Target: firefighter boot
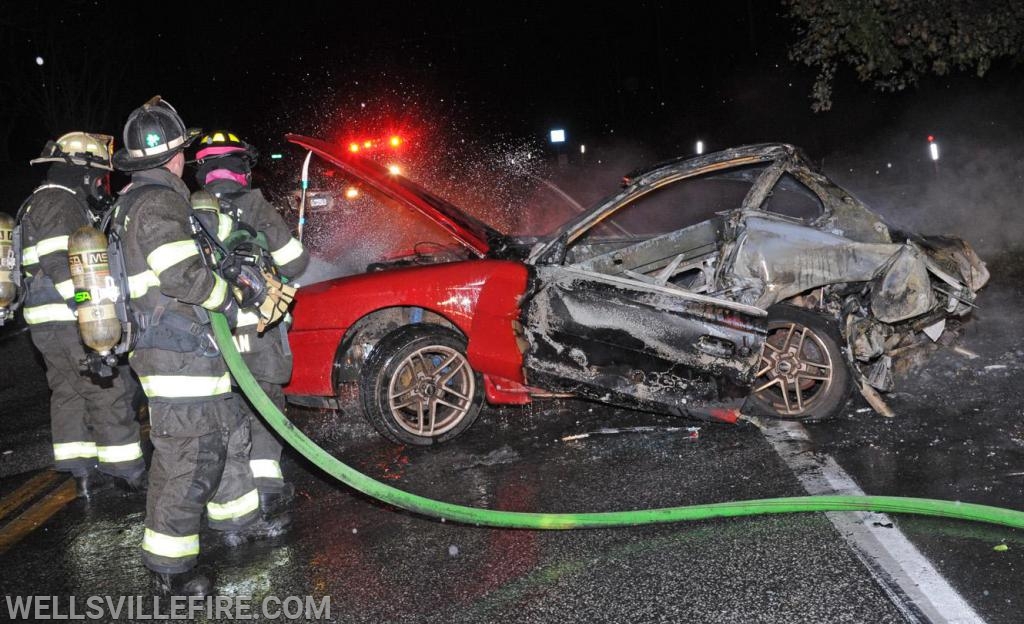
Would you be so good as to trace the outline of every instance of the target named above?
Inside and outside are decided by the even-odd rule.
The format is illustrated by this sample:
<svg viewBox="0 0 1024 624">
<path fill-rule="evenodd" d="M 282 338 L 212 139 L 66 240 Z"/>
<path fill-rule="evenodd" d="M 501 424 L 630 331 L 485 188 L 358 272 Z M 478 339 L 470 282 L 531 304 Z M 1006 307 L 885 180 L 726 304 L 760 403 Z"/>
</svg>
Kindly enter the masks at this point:
<svg viewBox="0 0 1024 624">
<path fill-rule="evenodd" d="M 135 476 L 129 477 L 115 477 L 116 484 L 124 493 L 128 495 L 145 493 L 148 488 L 148 471 L 143 470 Z"/>
<path fill-rule="evenodd" d="M 294 486 L 290 483 L 285 483 L 281 492 L 259 492 L 259 506 L 263 519 L 269 520 L 278 515 L 283 513 L 290 512 L 294 498 L 295 492 Z"/>
<path fill-rule="evenodd" d="M 179 573 L 165 573 L 150 571 L 153 581 L 155 593 L 162 596 L 189 596 L 204 597 L 210 595 L 212 584 L 208 577 L 198 572 L 196 568 L 187 571 Z"/>
<path fill-rule="evenodd" d="M 269 539 L 284 535 L 290 531 L 293 518 L 289 512 L 282 512 L 267 520 L 262 514 L 242 529 L 222 532 L 222 541 L 228 548 L 234 548 L 249 542 Z"/>
<path fill-rule="evenodd" d="M 88 471 L 81 474 L 75 474 L 74 476 L 76 487 L 76 497 L 90 500 L 97 494 L 114 486 L 112 478 L 94 467 L 88 469 Z"/>
</svg>

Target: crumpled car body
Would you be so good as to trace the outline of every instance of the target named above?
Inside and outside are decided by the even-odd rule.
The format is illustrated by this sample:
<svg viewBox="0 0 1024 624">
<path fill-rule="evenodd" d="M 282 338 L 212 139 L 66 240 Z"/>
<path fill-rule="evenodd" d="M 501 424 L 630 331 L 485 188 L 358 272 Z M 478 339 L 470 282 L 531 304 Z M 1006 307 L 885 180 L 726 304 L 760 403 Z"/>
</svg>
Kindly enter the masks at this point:
<svg viewBox="0 0 1024 624">
<path fill-rule="evenodd" d="M 861 390 L 892 388 L 892 352 L 925 335 L 937 338 L 948 318 L 967 315 L 989 272 L 967 243 L 955 238 L 917 236 L 895 232 L 858 200 L 813 169 L 797 149 L 785 144 L 752 145 L 668 162 L 625 176 L 621 190 L 585 211 L 542 240 L 520 240 L 503 235 L 407 179 L 332 144 L 291 134 L 291 141 L 310 150 L 376 192 L 419 213 L 444 229 L 465 248 L 465 260 L 432 265 L 427 257 L 413 264 L 300 288 L 291 333 L 296 368 L 286 392 L 294 402 L 316 404 L 316 397 L 334 397 L 344 382 L 368 383 L 363 372 L 378 342 L 402 328 L 423 323 L 444 326 L 464 339 L 467 362 L 482 378 L 489 402 L 524 404 L 538 397 L 571 395 L 628 407 L 733 422 L 765 376 L 764 353 L 773 348 L 770 333 L 773 312 L 782 304 L 821 316 L 839 328 L 847 365 Z"/>
</svg>

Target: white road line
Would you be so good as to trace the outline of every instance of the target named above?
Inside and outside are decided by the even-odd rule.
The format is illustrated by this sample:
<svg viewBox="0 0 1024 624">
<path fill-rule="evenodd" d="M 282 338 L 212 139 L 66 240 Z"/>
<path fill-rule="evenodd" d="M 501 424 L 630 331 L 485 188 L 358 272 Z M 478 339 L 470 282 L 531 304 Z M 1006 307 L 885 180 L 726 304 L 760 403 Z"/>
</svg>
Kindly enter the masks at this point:
<svg viewBox="0 0 1024 624">
<path fill-rule="evenodd" d="M 985 622 L 885 514 L 866 512 L 827 512 L 827 517 L 870 571 L 908 621 L 957 624 L 980 623 Z M 863 491 L 832 457 L 813 453 L 806 430 L 798 422 L 770 421 L 762 428 L 766 437 L 810 495 L 864 495 Z"/>
</svg>

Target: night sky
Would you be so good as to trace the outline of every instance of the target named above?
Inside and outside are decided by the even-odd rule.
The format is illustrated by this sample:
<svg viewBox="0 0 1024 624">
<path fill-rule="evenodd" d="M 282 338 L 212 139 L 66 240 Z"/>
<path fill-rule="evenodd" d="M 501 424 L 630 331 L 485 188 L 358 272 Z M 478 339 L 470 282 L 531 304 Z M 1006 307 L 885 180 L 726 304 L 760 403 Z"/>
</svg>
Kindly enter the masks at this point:
<svg viewBox="0 0 1024 624">
<path fill-rule="evenodd" d="M 853 148 L 867 137 L 898 131 L 915 135 L 932 133 L 942 110 L 927 105 L 981 89 L 1000 94 L 1021 84 L 1019 69 L 997 69 L 985 80 L 957 77 L 925 81 L 920 88 L 900 94 L 877 94 L 842 72 L 837 85 L 835 110 L 822 114 L 811 113 L 808 96 L 814 72 L 787 59 L 787 47 L 796 37 L 778 2 L 764 0 L 707 3 L 642 2 L 611 5 L 559 3 L 496 4 L 296 2 L 267 6 L 236 2 L 170 5 L 93 2 L 46 3 L 17 9 L 14 22 L 27 21 L 32 27 L 13 33 L 13 57 L 29 66 L 48 40 L 82 40 L 103 50 L 90 64 L 101 75 L 116 69 L 115 100 L 101 129 L 118 136 L 127 113 L 157 92 L 174 104 L 190 126 L 234 128 L 265 149 L 282 149 L 281 133 L 293 131 L 337 139 L 382 128 L 437 124 L 480 141 L 496 135 L 543 139 L 550 127 L 564 126 L 571 142 L 614 145 L 621 141 L 648 145 L 651 159 L 689 152 L 698 137 L 712 149 L 773 139 L 802 145 L 814 156 Z M 11 159 L 18 163 L 36 154 L 47 133 L 37 121 L 26 116 L 10 140 Z M 62 45 L 55 54 L 76 54 L 76 46 Z M 1020 135 L 1020 125 L 993 133 Z"/>
</svg>

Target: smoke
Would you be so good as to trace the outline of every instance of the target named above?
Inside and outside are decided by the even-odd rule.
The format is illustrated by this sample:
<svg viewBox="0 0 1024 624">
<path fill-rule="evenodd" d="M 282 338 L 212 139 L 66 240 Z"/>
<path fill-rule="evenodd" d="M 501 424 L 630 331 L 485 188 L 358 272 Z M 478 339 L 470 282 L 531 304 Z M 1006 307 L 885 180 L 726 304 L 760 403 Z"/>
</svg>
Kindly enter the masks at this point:
<svg viewBox="0 0 1024 624">
<path fill-rule="evenodd" d="M 1022 247 L 1020 234 L 1024 229 L 1024 153 L 1015 98 L 1005 94 L 976 92 L 969 95 L 941 98 L 912 105 L 889 126 L 852 149 L 838 151 L 824 158 L 824 170 L 835 181 L 861 199 L 893 226 L 918 233 L 955 235 L 967 240 L 983 259 Z M 931 160 L 927 138 L 930 134 L 938 145 L 940 160 Z"/>
</svg>

